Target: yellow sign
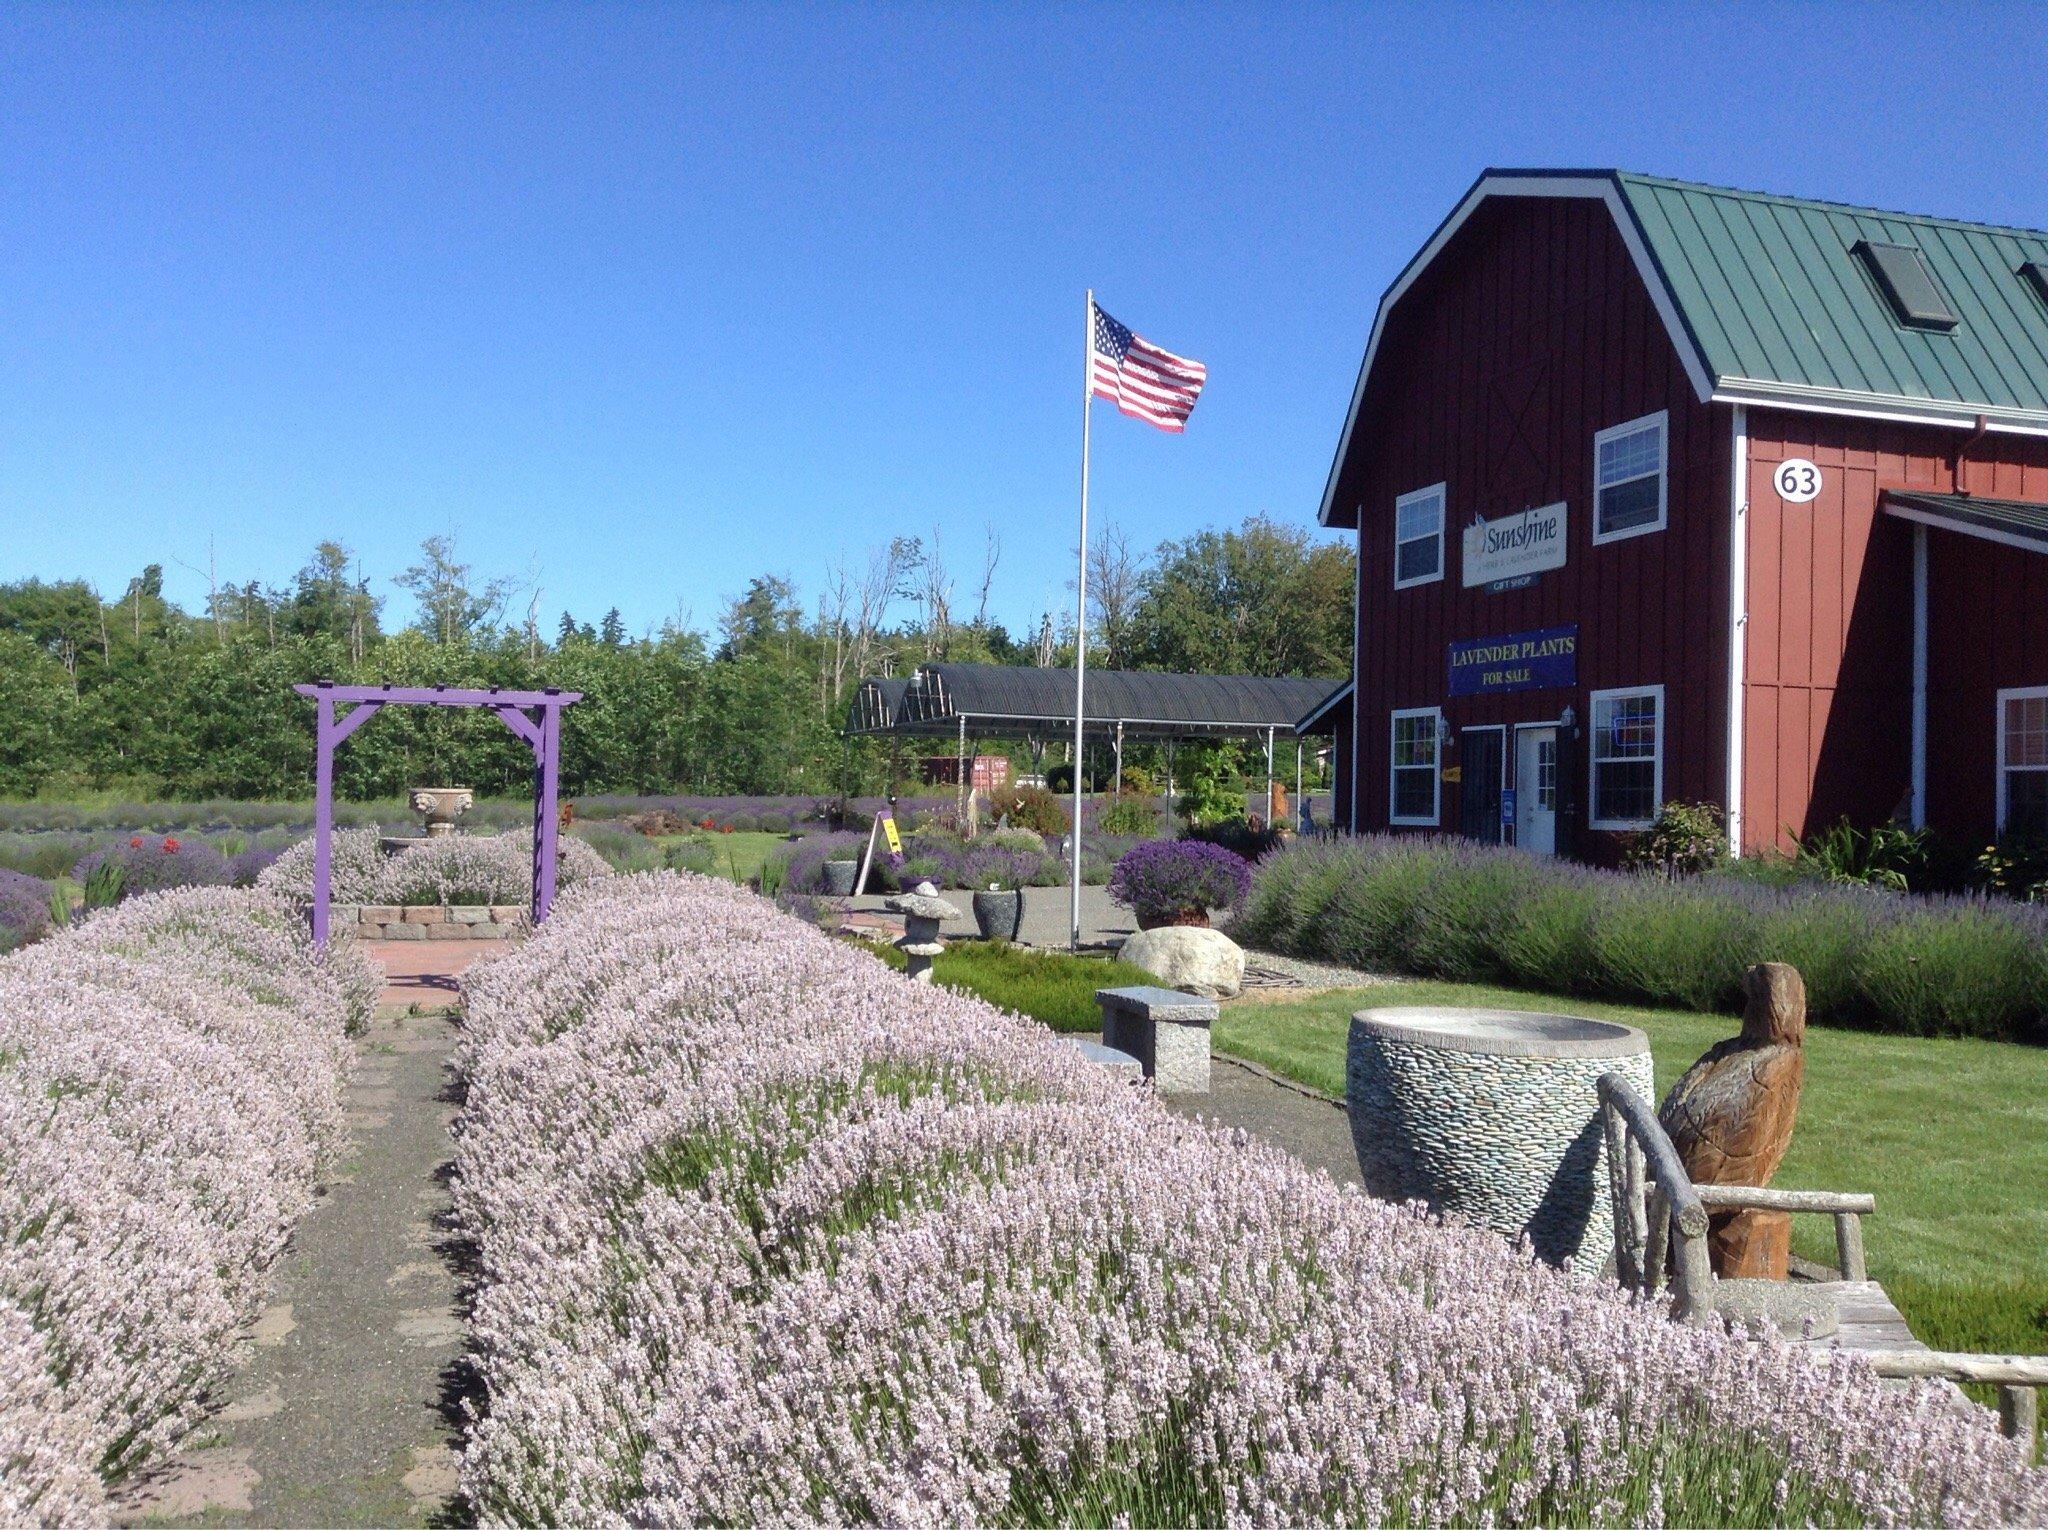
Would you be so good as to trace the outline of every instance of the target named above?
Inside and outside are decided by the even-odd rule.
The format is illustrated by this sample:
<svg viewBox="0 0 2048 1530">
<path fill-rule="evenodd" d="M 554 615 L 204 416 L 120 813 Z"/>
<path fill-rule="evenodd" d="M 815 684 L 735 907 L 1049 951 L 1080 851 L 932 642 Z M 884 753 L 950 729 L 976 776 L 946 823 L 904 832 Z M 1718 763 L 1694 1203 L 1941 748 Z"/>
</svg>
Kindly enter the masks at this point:
<svg viewBox="0 0 2048 1530">
<path fill-rule="evenodd" d="M 1458 784 L 1462 782 L 1462 766 L 1445 766 L 1441 772 L 1441 778 L 1445 783 Z"/>
<path fill-rule="evenodd" d="M 893 817 L 887 810 L 883 810 L 880 817 L 889 851 L 893 854 L 902 855 L 902 843 Z"/>
</svg>

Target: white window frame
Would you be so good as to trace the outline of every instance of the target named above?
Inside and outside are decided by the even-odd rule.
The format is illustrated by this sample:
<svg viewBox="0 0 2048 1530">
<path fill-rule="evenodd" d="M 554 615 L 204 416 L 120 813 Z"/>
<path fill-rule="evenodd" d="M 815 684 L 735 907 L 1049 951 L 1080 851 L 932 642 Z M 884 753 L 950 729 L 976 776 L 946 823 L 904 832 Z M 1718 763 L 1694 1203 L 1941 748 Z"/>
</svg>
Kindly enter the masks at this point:
<svg viewBox="0 0 2048 1530">
<path fill-rule="evenodd" d="M 1994 721 L 1997 759 L 1996 792 L 1996 825 L 1998 834 L 2002 836 L 2006 830 L 2008 818 L 2008 771 L 2044 769 L 2048 767 L 2009 766 L 2007 759 L 2008 734 L 2006 724 L 2007 705 L 2010 701 L 2048 698 L 2048 686 L 2004 688 L 1997 692 Z"/>
<path fill-rule="evenodd" d="M 1663 531 L 1668 522 L 1669 460 L 1669 423 L 1667 410 L 1659 411 L 1597 431 L 1593 440 L 1591 523 L 1593 546 Z M 1636 482 L 1647 474 L 1620 480 L 1615 484 L 1602 485 L 1600 477 L 1600 458 L 1602 445 L 1610 439 L 1636 433 L 1653 425 L 1658 429 L 1658 456 L 1657 463 L 1658 493 L 1657 514 L 1654 521 L 1613 531 L 1603 531 L 1601 517 L 1601 492 L 1603 488 Z"/>
<path fill-rule="evenodd" d="M 1393 524 L 1393 588 L 1399 590 L 1444 580 L 1447 560 L 1447 483 L 1439 482 L 1433 485 L 1397 496 Z M 1434 536 L 1437 550 L 1436 570 L 1432 573 L 1404 579 L 1400 576 L 1400 553 L 1403 546 L 1423 540 L 1420 536 L 1403 539 L 1400 534 L 1401 511 L 1406 507 L 1430 499 L 1436 500 L 1437 520 Z"/>
<path fill-rule="evenodd" d="M 1443 711 L 1440 707 L 1393 709 L 1389 723 L 1389 746 L 1388 805 L 1390 826 L 1435 827 L 1440 826 L 1442 793 L 1441 758 L 1445 732 Z M 1430 766 L 1432 789 L 1432 806 L 1429 816 L 1400 816 L 1396 810 L 1398 796 L 1395 757 L 1396 740 L 1399 722 L 1415 718 L 1427 718 L 1432 722 L 1431 737 L 1432 755 Z M 1399 767 L 1415 771 L 1419 766 Z"/>
<path fill-rule="evenodd" d="M 1639 830 L 1652 826 L 1664 800 L 1665 718 L 1665 688 L 1662 684 L 1616 687 L 1592 691 L 1589 696 L 1587 720 L 1587 808 L 1589 815 L 1595 814 L 1598 806 L 1597 773 L 1602 760 L 1598 751 L 1599 712 L 1601 701 L 1649 695 L 1655 697 L 1656 709 L 1652 805 L 1651 816 L 1643 819 L 1617 819 L 1589 816 L 1589 826 L 1596 830 Z"/>
</svg>

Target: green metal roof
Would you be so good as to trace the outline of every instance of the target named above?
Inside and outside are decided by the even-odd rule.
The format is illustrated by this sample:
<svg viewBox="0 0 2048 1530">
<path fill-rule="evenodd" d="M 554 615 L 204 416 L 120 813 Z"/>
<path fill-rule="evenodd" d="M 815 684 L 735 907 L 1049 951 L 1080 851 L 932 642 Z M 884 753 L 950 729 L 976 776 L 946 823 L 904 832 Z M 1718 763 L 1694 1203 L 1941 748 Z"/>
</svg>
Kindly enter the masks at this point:
<svg viewBox="0 0 2048 1530">
<path fill-rule="evenodd" d="M 1882 507 L 1892 515 L 2039 552 L 2048 552 L 2048 504 L 1964 495 L 1894 491 L 1886 492 Z"/>
<path fill-rule="evenodd" d="M 2017 273 L 2023 262 L 2048 260 L 2048 232 L 2007 228 L 1611 172 L 1718 389 L 1753 383 L 1803 390 L 1975 407 L 1994 413 L 2048 413 L 2048 309 Z M 1863 239 L 1917 248 L 1960 322 L 1945 333 L 1903 326 L 1851 250 Z"/>
<path fill-rule="evenodd" d="M 1495 197 L 1599 199 L 1607 206 L 1701 399 L 1969 425 L 1979 415 L 1993 428 L 2048 433 L 2048 301 L 2018 273 L 2022 264 L 2048 264 L 2048 233 L 1695 184 L 1607 169 L 1492 169 L 1483 173 L 1381 297 L 1318 516 L 1323 526 L 1355 525 L 1355 508 L 1336 502 L 1338 483 L 1389 314 L 1479 207 Z M 1902 324 L 1854 248 L 1864 241 L 1918 250 L 1957 323 L 1936 331 Z"/>
</svg>

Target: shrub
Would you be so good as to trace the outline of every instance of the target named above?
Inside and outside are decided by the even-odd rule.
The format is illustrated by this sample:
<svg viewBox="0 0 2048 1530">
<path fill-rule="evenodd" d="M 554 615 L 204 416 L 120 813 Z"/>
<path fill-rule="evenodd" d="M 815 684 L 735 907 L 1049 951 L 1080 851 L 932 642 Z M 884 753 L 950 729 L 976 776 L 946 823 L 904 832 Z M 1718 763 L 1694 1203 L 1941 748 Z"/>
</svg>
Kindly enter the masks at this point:
<svg viewBox="0 0 2048 1530">
<path fill-rule="evenodd" d="M 0 967 L 0 1322 L 0 1518 L 27 1523 L 96 1523 L 110 1518 L 96 1475 L 120 1476 L 171 1444 L 204 1412 L 204 1394 L 228 1375 L 293 1223 L 309 1202 L 317 1170 L 345 1141 L 340 1081 L 352 1054 L 346 1036 L 367 1022 L 382 979 L 346 939 L 316 955 L 300 918 L 281 902 L 256 893 L 209 887 L 139 897 L 1 961 Z"/>
<path fill-rule="evenodd" d="M 10 951 L 38 939 L 49 930 L 52 919 L 52 887 L 41 879 L 0 868 L 0 952 Z"/>
<path fill-rule="evenodd" d="M 1779 888 L 1717 873 L 1677 883 L 1630 873 L 1603 872 L 1496 848 L 1416 837 L 1363 837 L 1296 846 L 1262 860 L 1233 934 L 1248 944 L 1364 969 L 1493 982 L 1567 995 L 1719 1011 L 1739 1006 L 1741 971 L 1755 960 L 1787 960 L 1805 976 L 1810 1019 L 1908 1033 L 2034 1039 L 2048 1020 L 2048 909 L 1954 897 L 1888 894 L 1863 886 L 1804 883 Z"/>
<path fill-rule="evenodd" d="M 1242 857 L 1220 847 L 1195 841 L 1148 841 L 1131 848 L 1117 862 L 1107 887 L 1114 902 L 1132 909 L 1142 922 L 1232 907 L 1242 901 L 1250 886 L 1251 868 Z"/>
<path fill-rule="evenodd" d="M 1716 803 L 1665 803 L 1650 828 L 1629 838 L 1624 863 L 1633 870 L 1660 872 L 1668 878 L 1697 875 L 1716 868 L 1728 859 L 1728 837 L 1724 812 Z"/>
<path fill-rule="evenodd" d="M 1185 838 L 1222 846 L 1248 861 L 1256 861 L 1286 844 L 1285 837 L 1279 829 L 1264 825 L 1254 826 L 1247 817 L 1236 817 L 1189 824 L 1184 833 Z"/>
<path fill-rule="evenodd" d="M 460 834 L 422 839 L 397 853 L 385 855 L 375 829 L 345 831 L 334 836 L 329 897 L 337 904 L 433 905 L 523 904 L 532 897 L 532 830 L 488 836 Z M 284 852 L 258 879 L 259 886 L 304 902 L 312 896 L 313 844 L 309 839 Z M 611 872 L 602 855 L 572 833 L 558 838 L 557 887 L 562 888 Z"/>
<path fill-rule="evenodd" d="M 974 891 L 1013 890 L 1036 884 L 1043 871 L 1046 856 L 1042 847 L 1030 851 L 1007 849 L 997 844 L 970 850 L 959 862 L 957 886 Z"/>
<path fill-rule="evenodd" d="M 1006 786 L 991 793 L 990 810 L 998 820 L 1006 820 L 1009 826 L 1030 830 L 1042 835 L 1065 835 L 1069 828 L 1068 814 L 1056 797 L 1047 788 L 1032 786 L 1020 787 Z"/>
<path fill-rule="evenodd" d="M 1550 1270 L 1496 1237 L 1348 1192 L 1258 1139 L 1179 1117 L 1096 1069 L 1042 1028 L 943 987 L 925 989 L 720 883 L 651 875 L 573 891 L 531 941 L 466 977 L 456 1214 L 478 1250 L 473 1326 L 483 1402 L 466 1441 L 461 1480 L 481 1520 L 495 1522 L 1314 1523 L 1707 1523 L 2039 1521 L 2044 1481 L 1983 1421 L 1957 1415 L 1932 1385 L 1878 1386 L 1861 1360 L 1680 1323 L 1611 1285 Z"/>
<path fill-rule="evenodd" d="M 74 880 L 89 885 L 97 868 L 111 864 L 120 867 L 118 899 L 183 887 L 231 886 L 235 875 L 226 858 L 208 842 L 181 839 L 176 835 L 137 835 L 82 857 L 73 871 Z"/>
<path fill-rule="evenodd" d="M 819 895 L 825 893 L 823 865 L 827 860 L 859 860 L 867 843 L 867 833 L 830 832 L 806 836 L 796 847 L 788 862 L 786 887 L 792 894 Z"/>
<path fill-rule="evenodd" d="M 1825 881 L 1868 884 L 1902 892 L 1922 885 L 1929 864 L 1931 835 L 1924 829 L 1911 829 L 1892 824 L 1881 824 L 1864 831 L 1845 817 L 1801 843 L 1796 856 Z"/>
<path fill-rule="evenodd" d="M 1151 836 L 1159 833 L 1161 816 L 1157 798 L 1128 789 L 1099 804 L 1094 820 L 1095 826 L 1101 833 L 1138 836 Z"/>
<path fill-rule="evenodd" d="M 1175 811 L 1190 827 L 1217 824 L 1244 817 L 1245 809 L 1243 779 L 1236 766 L 1233 750 L 1228 746 L 1195 747 L 1183 757 L 1187 762 Z"/>
<path fill-rule="evenodd" d="M 1043 855 L 1046 851 L 1046 837 L 1033 830 L 1019 827 L 1006 827 L 996 829 L 984 836 L 981 842 L 998 846 L 1005 849 Z"/>
<path fill-rule="evenodd" d="M 2021 901 L 2039 901 L 2048 896 L 2048 837 L 2037 833 L 2010 833 L 1980 853 L 1974 861 L 1973 872 L 1976 882 L 1987 890 Z"/>
</svg>

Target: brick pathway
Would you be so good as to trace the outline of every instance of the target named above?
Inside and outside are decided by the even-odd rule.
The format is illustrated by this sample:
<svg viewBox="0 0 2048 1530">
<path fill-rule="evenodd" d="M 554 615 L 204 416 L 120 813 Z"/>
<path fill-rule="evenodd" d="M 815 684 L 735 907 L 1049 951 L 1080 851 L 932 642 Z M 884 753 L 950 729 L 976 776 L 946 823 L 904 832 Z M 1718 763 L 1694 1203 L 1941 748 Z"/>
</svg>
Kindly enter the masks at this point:
<svg viewBox="0 0 2048 1530">
<path fill-rule="evenodd" d="M 368 942 L 363 949 L 384 968 L 386 983 L 380 998 L 380 1008 L 419 1005 L 424 1008 L 454 1005 L 458 996 L 460 974 L 475 960 L 503 948 L 501 943 L 460 941 Z"/>
</svg>

